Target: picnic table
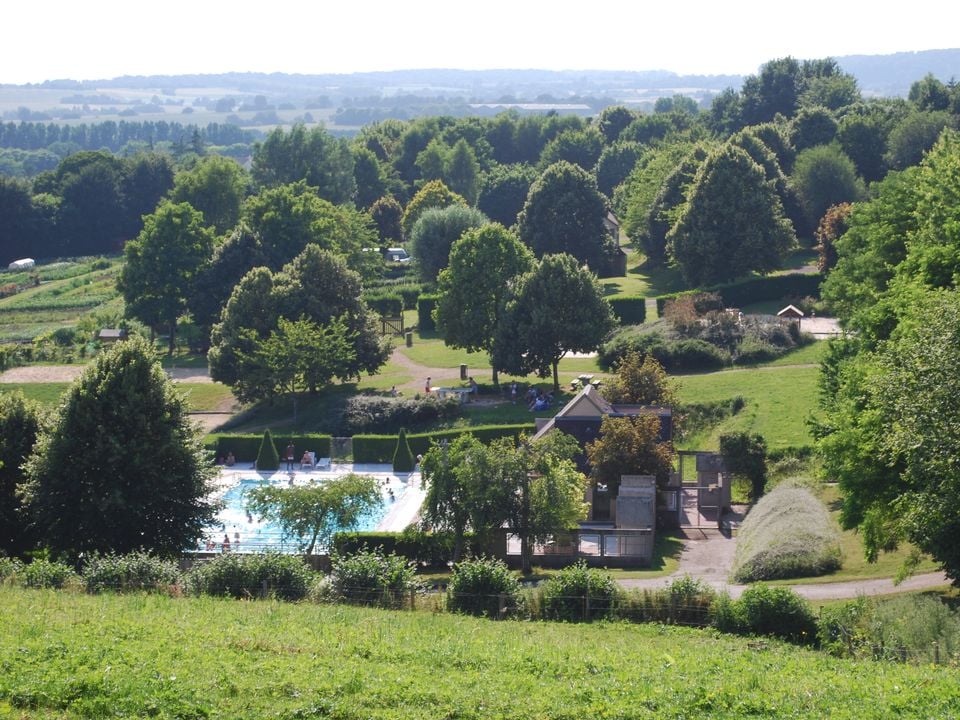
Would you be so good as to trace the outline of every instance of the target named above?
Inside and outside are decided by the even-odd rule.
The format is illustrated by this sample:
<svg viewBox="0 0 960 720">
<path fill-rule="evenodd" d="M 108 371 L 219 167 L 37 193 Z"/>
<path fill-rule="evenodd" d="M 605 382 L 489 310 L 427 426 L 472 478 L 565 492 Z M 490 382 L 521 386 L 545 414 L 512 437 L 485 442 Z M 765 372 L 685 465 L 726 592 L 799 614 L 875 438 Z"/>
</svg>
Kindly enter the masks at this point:
<svg viewBox="0 0 960 720">
<path fill-rule="evenodd" d="M 474 389 L 470 387 L 437 387 L 432 389 L 436 393 L 438 397 L 443 398 L 449 395 L 457 395 L 461 404 L 470 402 L 470 396 L 474 391 Z"/>
</svg>

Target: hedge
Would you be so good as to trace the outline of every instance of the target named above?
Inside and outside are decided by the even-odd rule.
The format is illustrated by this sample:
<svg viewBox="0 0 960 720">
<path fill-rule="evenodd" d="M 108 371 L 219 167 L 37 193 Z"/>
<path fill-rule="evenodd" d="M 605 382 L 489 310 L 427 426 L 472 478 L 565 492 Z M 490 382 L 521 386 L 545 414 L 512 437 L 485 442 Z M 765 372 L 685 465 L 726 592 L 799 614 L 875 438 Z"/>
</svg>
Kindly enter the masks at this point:
<svg viewBox="0 0 960 720">
<path fill-rule="evenodd" d="M 231 451 L 238 462 L 255 462 L 263 436 L 262 434 L 209 434 L 204 441 L 206 448 L 219 458 L 225 457 Z M 284 449 L 291 439 L 300 457 L 304 451 L 314 451 L 317 457 L 331 457 L 331 439 L 330 435 L 312 434 L 295 435 L 279 434 L 274 437 L 275 446 Z"/>
<path fill-rule="evenodd" d="M 363 299 L 369 307 L 382 316 L 389 317 L 398 317 L 402 314 L 403 306 L 403 298 L 399 293 L 381 294 L 364 294 Z"/>
<path fill-rule="evenodd" d="M 497 438 L 518 435 L 522 433 L 532 434 L 535 430 L 535 426 L 531 424 L 512 425 L 481 426 L 437 431 L 419 434 L 408 434 L 407 439 L 412 455 L 425 454 L 429 449 L 431 441 L 452 440 L 468 432 L 485 444 Z M 399 435 L 380 435 L 366 434 L 353 436 L 352 442 L 354 463 L 366 463 L 387 464 L 392 462 Z"/>
<path fill-rule="evenodd" d="M 699 292 L 719 292 L 726 307 L 739 307 L 757 302 L 808 296 L 820 297 L 820 285 L 824 277 L 821 273 L 813 274 L 791 273 L 791 274 L 750 278 L 742 281 L 703 288 L 699 290 L 688 291 L 663 295 L 656 298 L 658 314 L 662 316 L 666 302 L 673 300 L 681 296 Z"/>
<path fill-rule="evenodd" d="M 435 331 L 435 325 L 432 315 L 433 310 L 437 303 L 438 296 L 433 294 L 421 294 L 418 299 L 417 303 L 418 319 L 418 327 L 421 332 L 426 331 Z"/>
<path fill-rule="evenodd" d="M 611 306 L 621 325 L 631 325 L 644 323 L 646 319 L 646 298 L 642 296 L 620 296 L 607 299 Z"/>
<path fill-rule="evenodd" d="M 333 552 L 342 555 L 349 555 L 365 549 L 370 550 L 382 549 L 383 554 L 394 553 L 420 564 L 438 567 L 446 565 L 452 558 L 454 538 L 452 533 L 434 533 L 408 529 L 402 532 L 338 532 L 333 536 Z M 473 533 L 466 533 L 464 540 L 464 553 L 472 549 Z"/>
</svg>

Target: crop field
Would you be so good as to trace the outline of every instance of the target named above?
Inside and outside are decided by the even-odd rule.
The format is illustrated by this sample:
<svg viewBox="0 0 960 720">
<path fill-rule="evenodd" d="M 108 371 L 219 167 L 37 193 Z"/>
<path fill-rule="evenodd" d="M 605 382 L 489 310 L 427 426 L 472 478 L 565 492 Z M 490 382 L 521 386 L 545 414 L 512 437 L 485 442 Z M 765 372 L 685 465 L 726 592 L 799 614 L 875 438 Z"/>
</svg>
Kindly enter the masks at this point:
<svg viewBox="0 0 960 720">
<path fill-rule="evenodd" d="M 120 267 L 119 259 L 112 260 L 62 262 L 37 267 L 37 274 L 41 282 L 39 286 L 28 288 L 14 295 L 0 299 L 0 342 L 28 342 L 38 336 L 63 327 L 73 327 L 87 314 L 104 309 L 117 310 L 122 309 L 122 301 L 115 287 L 116 277 Z M 28 282 L 29 274 L 21 273 L 0 273 L 0 284 Z"/>
<path fill-rule="evenodd" d="M 756 642 L 709 632 L 654 625 L 495 622 L 442 614 L 378 611 L 350 607 L 147 596 L 89 595 L 2 587 L 0 593 L 0 715 L 20 718 L 77 717 L 286 718 L 664 718 L 718 717 L 945 718 L 960 714 L 960 676 L 957 669 L 842 660 L 772 641 Z"/>
</svg>

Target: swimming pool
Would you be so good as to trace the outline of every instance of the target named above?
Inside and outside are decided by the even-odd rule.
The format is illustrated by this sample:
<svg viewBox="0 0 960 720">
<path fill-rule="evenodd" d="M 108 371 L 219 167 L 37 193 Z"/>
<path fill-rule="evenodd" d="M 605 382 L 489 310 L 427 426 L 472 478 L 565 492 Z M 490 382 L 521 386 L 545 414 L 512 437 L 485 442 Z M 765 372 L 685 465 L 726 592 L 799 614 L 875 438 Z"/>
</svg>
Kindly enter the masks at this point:
<svg viewBox="0 0 960 720">
<path fill-rule="evenodd" d="M 218 514 L 215 524 L 209 527 L 196 549 L 200 551 L 216 551 L 251 552 L 274 551 L 294 553 L 300 551 L 301 545 L 299 538 L 291 537 L 284 538 L 282 530 L 274 523 L 260 520 L 257 516 L 247 513 L 246 496 L 251 489 L 267 485 L 287 487 L 291 477 L 285 473 L 277 473 L 271 476 L 257 476 L 255 472 L 247 473 L 231 473 L 239 479 L 227 487 L 220 497 L 225 505 Z M 411 485 L 409 478 L 386 473 L 362 473 L 373 475 L 381 484 L 381 505 L 362 517 L 356 531 L 375 531 L 394 506 L 403 501 Z M 294 480 L 296 485 L 327 482 L 339 475 L 335 473 L 295 473 Z M 225 548 L 225 535 L 230 544 Z M 324 548 L 317 547 L 315 551 L 323 552 Z"/>
</svg>

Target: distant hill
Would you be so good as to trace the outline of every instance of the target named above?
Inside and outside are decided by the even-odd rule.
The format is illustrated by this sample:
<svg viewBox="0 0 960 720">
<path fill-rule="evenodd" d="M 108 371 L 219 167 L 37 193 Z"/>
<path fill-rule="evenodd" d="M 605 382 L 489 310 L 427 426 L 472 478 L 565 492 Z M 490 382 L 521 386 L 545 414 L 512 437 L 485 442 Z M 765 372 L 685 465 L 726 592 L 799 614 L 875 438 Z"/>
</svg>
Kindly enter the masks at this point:
<svg viewBox="0 0 960 720">
<path fill-rule="evenodd" d="M 402 94 L 420 94 L 447 98 L 458 97 L 471 102 L 495 102 L 506 96 L 531 100 L 544 95 L 560 98 L 571 95 L 613 98 L 624 101 L 641 101 L 679 91 L 702 100 L 728 87 L 739 88 L 744 80 L 741 75 L 683 75 L 664 70 L 623 71 L 575 70 L 555 71 L 531 69 L 495 70 L 463 70 L 438 68 L 342 74 L 241 73 L 135 76 L 90 81 L 52 80 L 28 87 L 56 90 L 217 88 L 238 93 L 258 93 L 270 96 L 298 97 L 321 94 L 336 98 Z M 882 55 L 848 55 L 835 58 L 843 69 L 856 77 L 865 95 L 906 96 L 911 84 L 929 73 L 946 82 L 960 75 L 960 49 L 940 49 Z"/>
<path fill-rule="evenodd" d="M 960 49 L 943 49 L 914 52 L 903 52 L 886 55 L 854 55 L 835 58 L 843 70 L 855 76 L 863 93 L 867 95 L 888 96 L 906 96 L 912 83 L 931 73 L 941 81 L 948 82 L 952 79 L 960 79 Z"/>
</svg>

